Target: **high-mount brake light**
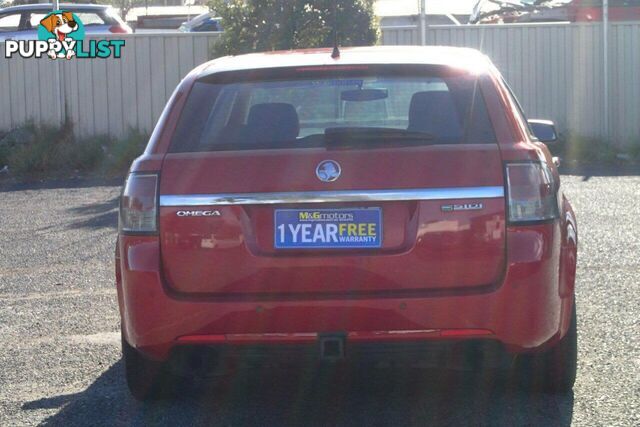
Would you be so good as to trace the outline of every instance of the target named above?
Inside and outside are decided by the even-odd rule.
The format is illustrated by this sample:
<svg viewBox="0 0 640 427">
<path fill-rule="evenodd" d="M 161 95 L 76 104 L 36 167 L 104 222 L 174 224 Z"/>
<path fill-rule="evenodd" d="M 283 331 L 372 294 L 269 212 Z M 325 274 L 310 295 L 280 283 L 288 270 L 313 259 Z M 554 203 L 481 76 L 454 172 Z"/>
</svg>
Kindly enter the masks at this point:
<svg viewBox="0 0 640 427">
<path fill-rule="evenodd" d="M 324 65 L 322 66 L 308 66 L 295 68 L 296 72 L 306 72 L 329 71 L 364 71 L 369 70 L 369 65 Z"/>
<path fill-rule="evenodd" d="M 545 162 L 529 162 L 527 163 L 510 163 L 506 165 L 508 208 L 509 223 L 514 224 L 544 221 L 556 219 L 559 215 L 557 196 L 557 186 L 552 171 Z"/>
<path fill-rule="evenodd" d="M 127 179 L 122 196 L 120 206 L 119 227 L 122 232 L 131 233 L 153 233 L 157 232 L 157 194 L 158 174 L 130 174 Z"/>
</svg>

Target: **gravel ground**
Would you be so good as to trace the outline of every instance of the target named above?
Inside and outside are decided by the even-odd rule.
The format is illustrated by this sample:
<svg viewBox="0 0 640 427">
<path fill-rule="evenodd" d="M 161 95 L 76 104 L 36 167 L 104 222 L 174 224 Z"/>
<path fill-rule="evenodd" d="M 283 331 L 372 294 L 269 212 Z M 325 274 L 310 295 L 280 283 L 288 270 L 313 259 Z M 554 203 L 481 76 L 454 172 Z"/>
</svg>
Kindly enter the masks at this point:
<svg viewBox="0 0 640 427">
<path fill-rule="evenodd" d="M 303 373 L 257 382 L 237 380 L 219 390 L 215 400 L 207 393 L 205 397 L 141 405 L 130 398 L 124 383 L 119 345 L 119 321 L 113 279 L 113 257 L 118 187 L 67 185 L 63 188 L 21 189 L 0 193 L 0 425 L 139 425 L 154 424 L 276 425 L 291 424 L 318 425 L 590 425 L 640 425 L 640 349 L 638 343 L 640 304 L 639 258 L 640 248 L 640 177 L 599 177 L 563 176 L 563 183 L 578 215 L 580 234 L 578 281 L 579 374 L 573 395 L 528 395 L 505 391 L 481 392 L 472 386 L 450 388 L 445 378 L 435 387 L 419 388 L 413 382 L 382 379 L 360 385 L 353 383 L 321 383 Z"/>
</svg>

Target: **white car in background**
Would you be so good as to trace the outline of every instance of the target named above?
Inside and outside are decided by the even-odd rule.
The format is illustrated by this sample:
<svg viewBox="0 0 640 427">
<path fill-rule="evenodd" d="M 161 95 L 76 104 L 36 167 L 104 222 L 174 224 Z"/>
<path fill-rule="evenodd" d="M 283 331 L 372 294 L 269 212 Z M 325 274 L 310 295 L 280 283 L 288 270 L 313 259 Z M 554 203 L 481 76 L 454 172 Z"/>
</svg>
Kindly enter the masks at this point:
<svg viewBox="0 0 640 427">
<path fill-rule="evenodd" d="M 190 20 L 182 23 L 178 30 L 181 32 L 217 32 L 222 31 L 221 19 L 215 16 L 214 12 L 207 12 L 201 14 Z"/>
<path fill-rule="evenodd" d="M 0 42 L 7 40 L 29 40 L 38 38 L 38 26 L 41 20 L 54 9 L 51 3 L 47 4 L 34 4 L 14 6 L 0 9 Z M 112 34 L 133 33 L 132 29 L 122 20 L 111 6 L 90 4 L 60 4 L 58 9 L 74 13 L 83 24 L 86 34 Z"/>
</svg>

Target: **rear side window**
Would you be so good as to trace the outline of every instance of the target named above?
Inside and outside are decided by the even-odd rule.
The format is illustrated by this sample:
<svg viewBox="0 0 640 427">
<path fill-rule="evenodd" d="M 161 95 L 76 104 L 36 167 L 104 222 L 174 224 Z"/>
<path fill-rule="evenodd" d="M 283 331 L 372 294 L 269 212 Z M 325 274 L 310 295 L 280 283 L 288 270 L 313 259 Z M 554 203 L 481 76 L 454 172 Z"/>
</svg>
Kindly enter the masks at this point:
<svg viewBox="0 0 640 427">
<path fill-rule="evenodd" d="M 12 14 L 0 16 L 0 32 L 6 32 L 17 31 L 19 27 L 21 15 L 22 14 L 16 13 Z"/>
<path fill-rule="evenodd" d="M 27 21 L 29 26 L 28 30 L 29 29 L 37 29 L 38 25 L 39 25 L 41 20 L 47 16 L 49 12 L 34 12 L 29 14 L 29 17 Z"/>
<path fill-rule="evenodd" d="M 495 143 L 495 138 L 477 78 L 466 75 L 424 77 L 363 75 L 359 76 L 255 81 L 222 83 L 200 81 L 195 83 L 184 108 L 170 148 L 172 152 L 188 152 L 266 148 L 316 147 L 346 141 L 355 141 L 364 146 L 373 145 L 382 140 L 386 144 L 426 144 Z"/>
<path fill-rule="evenodd" d="M 98 25 L 104 25 L 108 23 L 104 21 L 106 20 L 96 12 L 81 11 L 83 12 L 74 12 L 75 14 L 85 26 Z"/>
</svg>

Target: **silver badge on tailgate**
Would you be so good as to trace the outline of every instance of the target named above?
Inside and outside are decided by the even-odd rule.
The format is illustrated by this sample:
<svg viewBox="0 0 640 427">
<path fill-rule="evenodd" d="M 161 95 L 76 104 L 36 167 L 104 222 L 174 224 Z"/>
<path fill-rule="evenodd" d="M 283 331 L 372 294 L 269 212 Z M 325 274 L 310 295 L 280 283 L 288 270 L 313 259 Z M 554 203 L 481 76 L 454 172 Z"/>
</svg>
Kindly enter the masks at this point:
<svg viewBox="0 0 640 427">
<path fill-rule="evenodd" d="M 480 210 L 484 208 L 483 203 L 468 203 L 466 204 L 450 204 L 441 206 L 441 210 L 444 212 L 463 211 Z"/>
<path fill-rule="evenodd" d="M 182 217 L 217 217 L 221 216 L 221 213 L 217 210 L 193 210 L 187 211 L 181 210 L 176 213 L 177 216 Z"/>
<path fill-rule="evenodd" d="M 325 160 L 318 165 L 316 169 L 316 174 L 319 179 L 324 182 L 332 182 L 337 180 L 341 174 L 341 168 L 338 162 L 331 160 Z"/>
</svg>

